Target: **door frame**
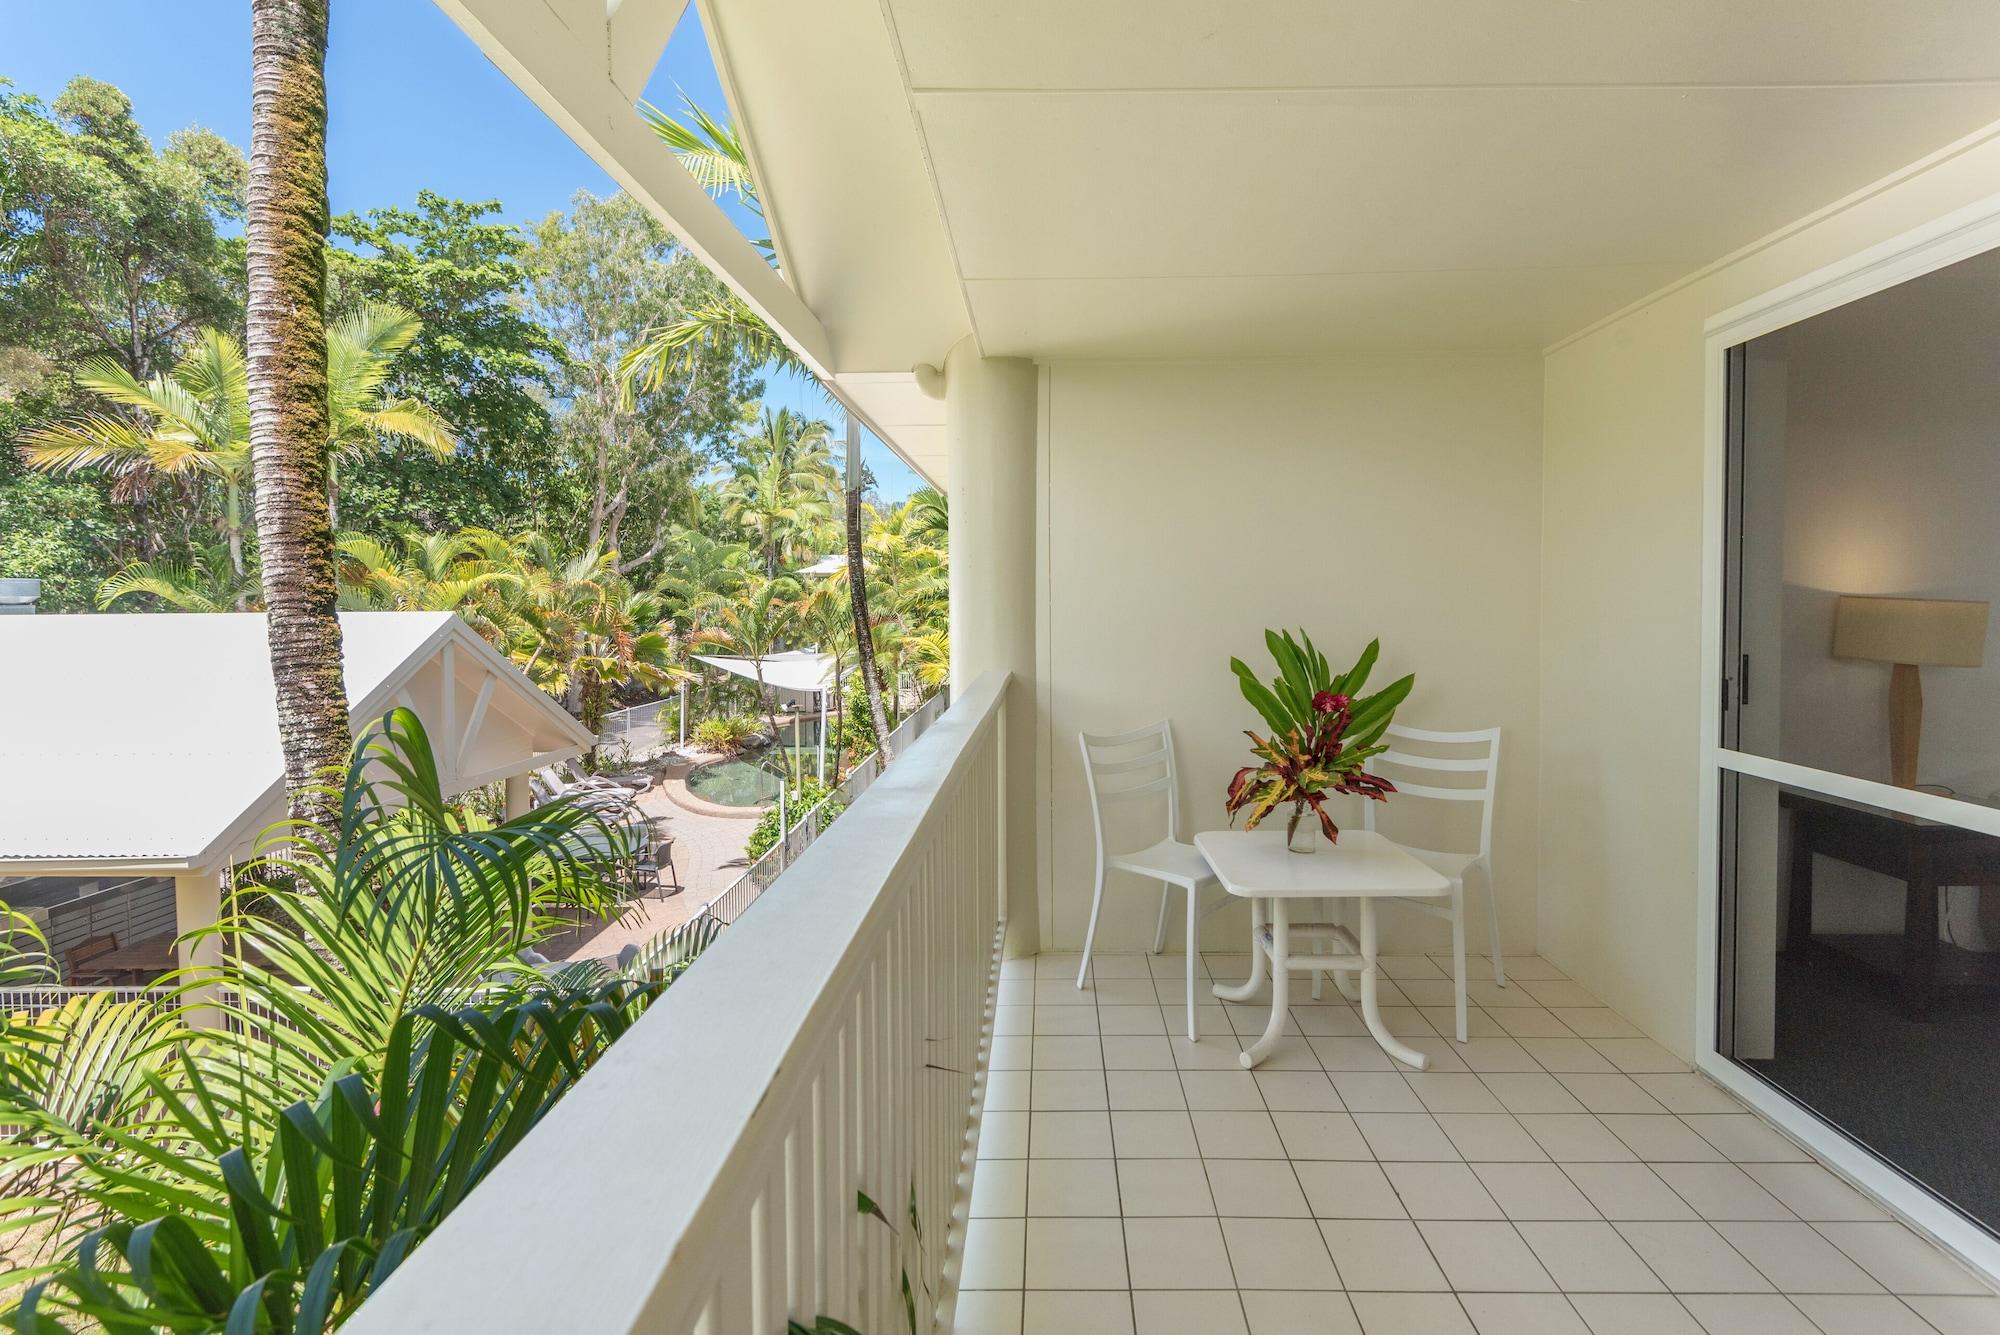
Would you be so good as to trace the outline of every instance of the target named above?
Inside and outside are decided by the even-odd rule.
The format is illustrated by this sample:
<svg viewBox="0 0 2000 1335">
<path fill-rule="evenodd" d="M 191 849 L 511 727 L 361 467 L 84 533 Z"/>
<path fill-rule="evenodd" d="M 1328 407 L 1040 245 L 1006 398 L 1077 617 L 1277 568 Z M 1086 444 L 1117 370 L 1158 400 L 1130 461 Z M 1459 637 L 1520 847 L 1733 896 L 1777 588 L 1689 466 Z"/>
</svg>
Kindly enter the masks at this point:
<svg viewBox="0 0 2000 1335">
<path fill-rule="evenodd" d="M 1721 776 L 1723 771 L 1789 784 L 2000 836 L 2000 810 L 1732 750 L 1722 746 L 1723 638 L 1728 422 L 1728 352 L 1734 346 L 2000 246 L 2000 194 L 1832 263 L 1715 315 L 1704 324 L 1706 381 L 1704 457 L 1697 947 L 1696 1067 L 1778 1126 L 1865 1192 L 1995 1282 L 2000 1282 L 2000 1240 L 1774 1086 L 1720 1053 L 1717 1042 L 1721 874 Z"/>
</svg>

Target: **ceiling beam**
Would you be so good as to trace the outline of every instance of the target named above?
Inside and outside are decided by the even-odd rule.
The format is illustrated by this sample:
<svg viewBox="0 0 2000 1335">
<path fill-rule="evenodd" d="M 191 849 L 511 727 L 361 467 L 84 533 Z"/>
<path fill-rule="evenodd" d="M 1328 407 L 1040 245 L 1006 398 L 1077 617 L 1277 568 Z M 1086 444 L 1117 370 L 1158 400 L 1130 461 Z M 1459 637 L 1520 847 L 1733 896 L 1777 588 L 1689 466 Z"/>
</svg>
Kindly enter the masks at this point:
<svg viewBox="0 0 2000 1335">
<path fill-rule="evenodd" d="M 687 6 L 688 0 L 608 0 L 607 24 L 609 71 L 612 82 L 635 103 L 641 96 Z"/>
<path fill-rule="evenodd" d="M 612 77 L 610 17 L 600 17 L 594 37 L 573 31 L 565 17 L 577 0 L 558 0 L 562 14 L 545 0 L 437 0 L 438 4 L 509 78 L 631 195 L 652 210 L 684 246 L 739 295 L 824 380 L 831 379 L 831 345 L 821 322 L 647 127 Z M 626 21 L 633 26 L 655 25 L 675 0 L 622 0 L 641 9 Z"/>
</svg>

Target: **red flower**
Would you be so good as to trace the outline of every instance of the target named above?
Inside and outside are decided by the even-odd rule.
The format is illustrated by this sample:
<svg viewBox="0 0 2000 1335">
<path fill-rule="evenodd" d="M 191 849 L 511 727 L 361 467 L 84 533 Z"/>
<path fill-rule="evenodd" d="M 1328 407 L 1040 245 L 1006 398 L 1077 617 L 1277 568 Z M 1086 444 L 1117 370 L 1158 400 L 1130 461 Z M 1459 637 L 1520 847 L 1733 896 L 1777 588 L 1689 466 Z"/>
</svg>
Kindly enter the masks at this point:
<svg viewBox="0 0 2000 1335">
<path fill-rule="evenodd" d="M 1317 713 L 1327 714 L 1346 709 L 1351 701 L 1347 695 L 1322 690 L 1316 693 L 1312 699 L 1312 706 Z"/>
</svg>

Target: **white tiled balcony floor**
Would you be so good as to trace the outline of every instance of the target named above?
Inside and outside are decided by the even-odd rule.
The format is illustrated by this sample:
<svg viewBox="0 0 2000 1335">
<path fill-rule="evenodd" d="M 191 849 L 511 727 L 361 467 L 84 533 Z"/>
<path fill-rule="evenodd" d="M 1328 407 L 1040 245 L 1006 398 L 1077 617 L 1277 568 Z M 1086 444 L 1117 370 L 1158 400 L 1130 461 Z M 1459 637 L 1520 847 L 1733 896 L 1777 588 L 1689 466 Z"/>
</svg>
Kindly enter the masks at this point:
<svg viewBox="0 0 2000 1335">
<path fill-rule="evenodd" d="M 1384 1006 L 1391 1028 L 1434 1057 L 1426 1074 L 1394 1068 L 1329 982 L 1325 1003 L 1297 1002 L 1289 1041 L 1254 1074 L 1237 1065 L 1238 1036 L 1262 1032 L 1264 1008 L 1203 1004 L 1199 1045 L 1184 1039 L 1181 956 L 1101 956 L 1091 990 L 1075 990 L 1076 956 L 1050 955 L 1004 965 L 957 1312 L 959 1335 L 1853 1335 L 1960 1335 L 2000 1331 L 2000 1299 L 1934 1246 L 1893 1220 L 1769 1126 L 1538 958 L 1510 961 L 1508 988 L 1474 980 L 1469 1044 L 1451 1043 L 1451 982 L 1437 958 L 1385 959 Z M 1243 957 L 1208 956 L 1207 968 L 1233 982 L 1245 973 Z"/>
</svg>

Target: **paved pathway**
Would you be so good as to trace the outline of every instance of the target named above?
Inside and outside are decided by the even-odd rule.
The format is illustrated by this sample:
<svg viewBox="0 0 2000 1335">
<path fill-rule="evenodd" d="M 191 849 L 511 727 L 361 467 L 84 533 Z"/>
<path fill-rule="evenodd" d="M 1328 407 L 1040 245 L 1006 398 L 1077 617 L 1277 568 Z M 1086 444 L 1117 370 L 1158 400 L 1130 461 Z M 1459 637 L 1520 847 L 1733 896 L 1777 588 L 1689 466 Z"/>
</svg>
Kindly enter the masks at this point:
<svg viewBox="0 0 2000 1335">
<path fill-rule="evenodd" d="M 667 897 L 649 896 L 631 906 L 631 911 L 622 921 L 587 925 L 582 931 L 561 934 L 540 948 L 552 959 L 587 959 L 613 956 L 628 943 L 642 944 L 682 922 L 729 887 L 748 866 L 744 851 L 757 813 L 735 816 L 696 813 L 674 802 L 659 783 L 638 797 L 639 807 L 659 822 L 654 828 L 674 838 L 673 859 L 684 889 Z"/>
</svg>

